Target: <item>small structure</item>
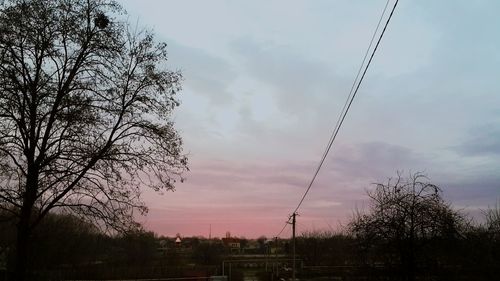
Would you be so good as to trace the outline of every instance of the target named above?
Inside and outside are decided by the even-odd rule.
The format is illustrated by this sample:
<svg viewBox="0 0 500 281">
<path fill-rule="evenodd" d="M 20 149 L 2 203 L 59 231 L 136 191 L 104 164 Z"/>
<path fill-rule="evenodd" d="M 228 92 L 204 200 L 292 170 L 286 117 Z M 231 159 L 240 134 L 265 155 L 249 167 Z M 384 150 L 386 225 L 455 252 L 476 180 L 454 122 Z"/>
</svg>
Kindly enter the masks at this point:
<svg viewBox="0 0 500 281">
<path fill-rule="evenodd" d="M 164 239 L 160 239 L 158 242 L 158 249 L 157 247 L 158 252 L 162 253 L 163 255 L 167 255 L 166 254 L 168 250 L 168 240 Z"/>
<path fill-rule="evenodd" d="M 229 251 L 232 254 L 239 254 L 241 251 L 241 240 L 235 237 L 231 237 L 230 232 L 227 232 L 225 238 L 222 238 L 222 241 L 224 245 Z"/>
</svg>

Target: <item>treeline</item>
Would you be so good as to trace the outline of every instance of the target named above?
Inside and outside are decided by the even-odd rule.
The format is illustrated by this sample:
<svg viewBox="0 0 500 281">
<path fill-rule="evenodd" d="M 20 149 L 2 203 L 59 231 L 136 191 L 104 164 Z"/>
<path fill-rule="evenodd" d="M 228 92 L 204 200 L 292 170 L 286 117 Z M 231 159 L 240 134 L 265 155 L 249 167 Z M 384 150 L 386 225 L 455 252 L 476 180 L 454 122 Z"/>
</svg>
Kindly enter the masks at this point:
<svg viewBox="0 0 500 281">
<path fill-rule="evenodd" d="M 441 190 L 419 173 L 406 178 L 399 177 L 377 185 L 367 193 L 370 199 L 365 211 L 354 210 L 351 220 L 338 232 L 324 231 L 304 232 L 296 239 L 296 250 L 299 267 L 297 275 L 301 280 L 308 280 L 325 278 L 340 280 L 496 280 L 500 274 L 500 204 L 484 211 L 482 220 L 475 221 L 465 214 L 455 210 L 443 200 Z M 234 255 L 234 251 L 217 238 L 183 237 L 182 244 L 175 242 L 175 238 L 162 237 L 140 228 L 124 233 L 104 233 L 94 225 L 72 215 L 51 213 L 32 233 L 28 265 L 29 280 L 83 280 L 185 277 L 221 275 L 221 262 L 230 254 Z M 12 270 L 15 259 L 15 244 L 16 226 L 8 211 L 0 212 L 0 280 L 6 279 Z M 268 255 L 266 262 L 272 263 L 273 256 L 285 254 L 291 255 L 291 241 L 287 239 L 271 240 L 262 237 L 256 240 L 238 239 L 242 250 L 238 253 Z M 266 272 L 258 275 L 262 280 L 291 277 L 288 270 L 291 265 L 281 264 L 280 275 L 272 276 Z"/>
<path fill-rule="evenodd" d="M 500 239 L 498 239 L 498 232 L 494 233 L 484 224 L 479 224 L 472 226 L 470 225 L 454 238 L 435 237 L 431 239 L 417 241 L 421 245 L 416 252 L 412 266 L 414 267 L 413 271 L 408 270 L 408 266 L 400 257 L 402 251 L 398 248 L 403 241 L 390 240 L 368 241 L 358 237 L 354 237 L 352 233 L 324 231 L 305 232 L 297 238 L 297 258 L 302 261 L 304 266 L 299 272 L 300 279 L 310 279 L 316 277 L 339 277 L 343 280 L 489 280 L 498 280 L 500 273 Z"/>
<path fill-rule="evenodd" d="M 104 233 L 93 225 L 72 215 L 64 214 L 50 214 L 32 234 L 28 264 L 27 263 L 30 280 L 40 280 L 49 279 L 54 280 L 76 278 L 98 279 L 112 276 L 108 272 L 114 268 L 150 266 L 158 255 L 158 238 L 154 233 L 139 229 L 135 231 L 112 235 Z M 16 228 L 15 221 L 8 219 L 7 213 L 2 213 L 0 220 L 0 266 L 6 278 L 14 266 L 15 258 L 15 242 Z"/>
<path fill-rule="evenodd" d="M 228 253 L 220 239 L 216 238 L 211 240 L 201 237 L 184 237 L 182 246 L 175 243 L 176 237 L 164 237 L 140 227 L 123 233 L 111 233 L 102 231 L 94 225 L 82 219 L 70 214 L 50 213 L 32 233 L 28 264 L 27 263 L 28 280 L 97 280 L 188 277 L 199 276 L 209 276 L 218 274 L 220 265 L 224 255 Z M 13 276 L 15 260 L 15 245 L 16 226 L 15 221 L 9 212 L 0 212 L 0 281 L 7 280 L 15 280 Z"/>
<path fill-rule="evenodd" d="M 403 178 L 399 175 L 383 184 L 377 184 L 375 188 L 367 193 L 370 199 L 367 212 L 355 211 L 351 220 L 340 233 L 324 232 L 306 232 L 297 240 L 297 251 L 304 264 L 311 266 L 303 272 L 303 276 L 332 275 L 354 278 L 374 280 L 498 280 L 500 273 L 500 205 L 483 211 L 484 216 L 480 224 L 465 214 L 455 210 L 443 200 L 441 190 L 429 182 L 423 174 L 414 174 L 407 178 Z"/>
</svg>

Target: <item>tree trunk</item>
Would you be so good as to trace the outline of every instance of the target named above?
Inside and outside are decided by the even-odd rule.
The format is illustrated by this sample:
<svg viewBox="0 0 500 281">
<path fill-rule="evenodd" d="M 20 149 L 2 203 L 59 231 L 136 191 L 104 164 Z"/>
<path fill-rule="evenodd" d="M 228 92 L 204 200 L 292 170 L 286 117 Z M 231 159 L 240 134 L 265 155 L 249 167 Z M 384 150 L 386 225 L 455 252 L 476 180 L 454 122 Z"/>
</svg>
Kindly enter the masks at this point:
<svg viewBox="0 0 500 281">
<path fill-rule="evenodd" d="M 29 221 L 30 217 L 28 212 L 28 215 L 22 214 L 17 227 L 16 255 L 14 277 L 13 275 L 13 280 L 22 281 L 27 280 L 26 277 L 28 261 L 29 241 L 30 236 Z"/>
<path fill-rule="evenodd" d="M 27 272 L 30 243 L 31 228 L 30 226 L 31 218 L 35 201 L 38 184 L 38 177 L 36 172 L 30 172 L 33 170 L 28 167 L 28 174 L 26 186 L 26 192 L 24 193 L 23 204 L 20 211 L 20 216 L 17 228 L 16 254 L 14 280 L 21 281 L 27 280 Z"/>
</svg>

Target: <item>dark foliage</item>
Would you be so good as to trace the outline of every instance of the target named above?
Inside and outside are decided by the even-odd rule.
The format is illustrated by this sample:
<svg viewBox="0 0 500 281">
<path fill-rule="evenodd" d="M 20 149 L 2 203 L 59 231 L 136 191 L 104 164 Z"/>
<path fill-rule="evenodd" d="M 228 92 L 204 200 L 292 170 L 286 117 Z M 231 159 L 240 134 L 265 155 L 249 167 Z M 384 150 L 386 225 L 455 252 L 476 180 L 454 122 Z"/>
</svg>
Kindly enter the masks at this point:
<svg viewBox="0 0 500 281">
<path fill-rule="evenodd" d="M 28 248 L 37 227 L 51 211 L 70 213 L 99 227 L 122 231 L 135 227 L 133 211 L 146 212 L 147 208 L 140 199 L 141 187 L 149 187 L 157 191 L 171 190 L 187 168 L 187 159 L 182 153 L 182 142 L 170 119 L 170 113 L 179 104 L 174 95 L 180 90 L 181 74 L 166 69 L 166 45 L 155 41 L 151 32 L 131 33 L 127 24 L 115 17 L 123 11 L 116 2 L 111 0 L 7 0 L 0 2 L 0 112 L 0 209 L 11 214 L 17 226 L 17 279 L 21 280 L 26 267 Z"/>
<path fill-rule="evenodd" d="M 380 267 L 389 269 L 397 280 L 415 280 L 421 278 L 431 278 L 444 275 L 452 268 L 456 271 L 467 268 L 472 269 L 467 261 L 468 257 L 477 257 L 484 260 L 479 267 L 483 270 L 472 270 L 478 277 L 487 276 L 489 271 L 488 260 L 492 261 L 496 259 L 485 253 L 473 253 L 473 249 L 469 248 L 475 241 L 474 235 L 482 235 L 484 227 L 475 227 L 462 215 L 451 208 L 442 198 L 440 189 L 428 181 L 424 175 L 417 173 L 404 178 L 399 173 L 395 179 L 391 179 L 385 184 L 376 184 L 376 188 L 368 192 L 370 199 L 370 207 L 367 213 L 356 212 L 354 217 L 348 226 L 349 233 L 353 236 L 356 242 L 355 248 L 358 255 L 358 262 L 372 268 Z M 494 235 L 484 240 L 495 245 Z"/>
</svg>

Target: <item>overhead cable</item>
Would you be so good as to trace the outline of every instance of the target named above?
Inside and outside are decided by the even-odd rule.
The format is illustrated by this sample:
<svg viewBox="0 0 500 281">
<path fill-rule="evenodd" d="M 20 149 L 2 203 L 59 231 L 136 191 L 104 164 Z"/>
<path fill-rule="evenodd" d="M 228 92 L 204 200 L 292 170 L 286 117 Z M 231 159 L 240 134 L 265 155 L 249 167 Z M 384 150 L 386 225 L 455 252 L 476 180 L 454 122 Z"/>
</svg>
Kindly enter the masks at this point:
<svg viewBox="0 0 500 281">
<path fill-rule="evenodd" d="M 390 0 L 388 0 L 385 6 L 374 33 L 370 41 L 369 47 L 368 47 L 362 62 L 345 103 L 337 121 L 326 148 L 311 180 L 306 190 L 293 213 L 297 212 L 307 195 L 324 163 L 325 160 L 335 140 L 349 110 L 357 93 L 369 67 L 377 50 L 389 23 L 398 4 L 399 0 L 396 0 L 394 5 L 388 18 L 373 50 L 369 59 L 359 80 L 358 79 L 360 73 L 363 68 L 364 63 L 370 50 L 383 18 Z M 283 231 L 288 223 L 287 222 L 277 236 L 278 237 Z"/>
</svg>

